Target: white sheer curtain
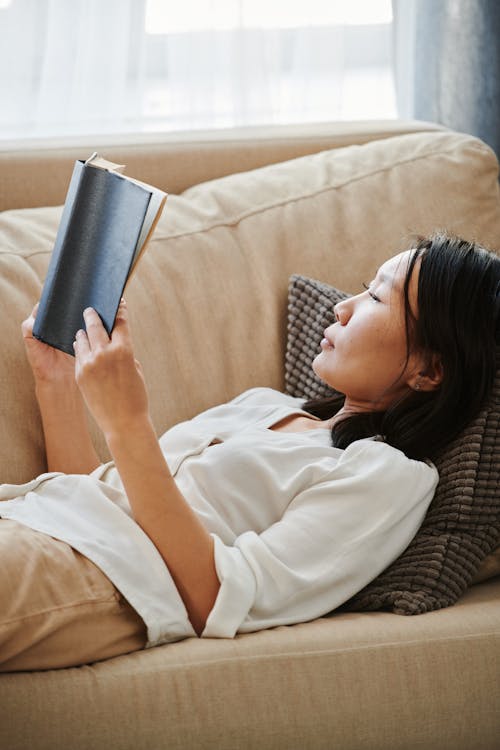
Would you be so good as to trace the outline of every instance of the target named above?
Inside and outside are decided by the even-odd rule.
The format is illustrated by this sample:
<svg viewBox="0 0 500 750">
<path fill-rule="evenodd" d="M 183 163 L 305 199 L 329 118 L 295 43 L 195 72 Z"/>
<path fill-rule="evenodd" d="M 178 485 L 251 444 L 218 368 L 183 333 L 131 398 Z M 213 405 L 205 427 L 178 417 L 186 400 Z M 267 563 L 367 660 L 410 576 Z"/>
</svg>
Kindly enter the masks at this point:
<svg viewBox="0 0 500 750">
<path fill-rule="evenodd" d="M 126 130 L 142 115 L 144 71 L 144 0 L 12 0 L 8 5 L 4 0 L 0 15 L 0 126 L 3 137 L 38 136 L 111 131 L 121 124 L 119 129 Z"/>
<path fill-rule="evenodd" d="M 0 138 L 11 138 L 196 129 L 261 124 L 396 116 L 391 65 L 391 0 L 285 0 L 61 0 L 0 0 Z"/>
</svg>

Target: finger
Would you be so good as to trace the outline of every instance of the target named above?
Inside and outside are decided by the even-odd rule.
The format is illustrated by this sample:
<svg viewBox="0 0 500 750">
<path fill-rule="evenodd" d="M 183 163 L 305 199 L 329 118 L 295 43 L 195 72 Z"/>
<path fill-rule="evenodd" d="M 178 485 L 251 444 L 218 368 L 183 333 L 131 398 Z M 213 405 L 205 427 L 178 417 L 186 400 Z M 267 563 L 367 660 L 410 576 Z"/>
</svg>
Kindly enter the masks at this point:
<svg viewBox="0 0 500 750">
<path fill-rule="evenodd" d="M 117 321 L 123 321 L 128 322 L 128 311 L 126 303 L 124 299 L 122 298 L 119 305 L 117 312 L 115 324 L 116 322 Z"/>
<path fill-rule="evenodd" d="M 102 347 L 109 343 L 109 337 L 99 315 L 93 308 L 89 307 L 84 310 L 83 315 L 85 321 L 88 344 L 91 349 Z"/>
<path fill-rule="evenodd" d="M 23 321 L 21 325 L 23 336 L 24 338 L 28 338 L 32 337 L 32 331 L 36 316 L 37 311 L 39 306 L 39 302 L 34 306 L 30 315 Z"/>
<path fill-rule="evenodd" d="M 75 356 L 77 360 L 81 360 L 85 358 L 90 352 L 90 348 L 88 338 L 85 332 L 81 329 L 77 331 L 73 345 Z"/>
<path fill-rule="evenodd" d="M 122 297 L 117 313 L 114 326 L 111 337 L 111 340 L 116 343 L 121 343 L 127 346 L 131 346 L 132 344 L 128 318 L 128 312 L 125 300 Z"/>
</svg>

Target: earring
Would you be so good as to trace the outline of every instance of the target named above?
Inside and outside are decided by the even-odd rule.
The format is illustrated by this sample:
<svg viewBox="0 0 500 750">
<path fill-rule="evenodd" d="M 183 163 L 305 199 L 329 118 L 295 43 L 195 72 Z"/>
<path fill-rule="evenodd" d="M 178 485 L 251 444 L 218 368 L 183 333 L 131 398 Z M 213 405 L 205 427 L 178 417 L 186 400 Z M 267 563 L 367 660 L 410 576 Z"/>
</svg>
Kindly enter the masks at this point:
<svg viewBox="0 0 500 750">
<path fill-rule="evenodd" d="M 414 390 L 416 391 L 420 391 L 421 387 L 421 384 L 420 379 L 419 377 L 415 383 Z"/>
</svg>

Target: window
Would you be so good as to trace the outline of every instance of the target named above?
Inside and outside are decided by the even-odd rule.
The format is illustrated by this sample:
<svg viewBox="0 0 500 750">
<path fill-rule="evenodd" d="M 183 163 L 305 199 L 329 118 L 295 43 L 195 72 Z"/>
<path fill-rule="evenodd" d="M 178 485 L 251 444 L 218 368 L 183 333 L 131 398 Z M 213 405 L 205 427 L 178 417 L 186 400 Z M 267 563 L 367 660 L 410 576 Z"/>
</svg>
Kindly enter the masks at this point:
<svg viewBox="0 0 500 750">
<path fill-rule="evenodd" d="M 391 57 L 391 0 L 235 0 L 73 0 L 0 0 L 0 87 L 4 105 L 0 111 L 0 137 L 7 138 L 181 130 L 318 121 L 390 118 L 396 116 Z"/>
</svg>

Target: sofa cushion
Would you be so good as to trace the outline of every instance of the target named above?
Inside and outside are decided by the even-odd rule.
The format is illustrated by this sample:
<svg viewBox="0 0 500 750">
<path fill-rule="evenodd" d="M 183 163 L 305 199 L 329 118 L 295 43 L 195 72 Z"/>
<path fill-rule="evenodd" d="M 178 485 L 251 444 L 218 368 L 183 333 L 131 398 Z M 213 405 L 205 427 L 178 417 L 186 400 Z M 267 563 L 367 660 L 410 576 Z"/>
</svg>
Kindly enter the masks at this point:
<svg viewBox="0 0 500 750">
<path fill-rule="evenodd" d="M 406 135 L 320 153 L 201 184 L 177 196 L 171 196 L 151 242 L 126 290 L 137 356 L 142 363 L 149 390 L 153 420 L 158 432 L 256 384 L 283 389 L 288 278 L 294 273 L 321 278 L 351 292 L 358 289 L 374 269 L 406 243 L 408 233 L 428 234 L 435 229 L 446 229 L 493 246 L 500 245 L 500 212 L 497 162 L 492 151 L 479 140 L 463 134 L 441 131 Z M 60 207 L 5 211 L 0 216 L 0 297 L 3 307 L 0 322 L 0 337 L 4 344 L 0 365 L 2 403 L 0 481 L 23 482 L 45 469 L 41 424 L 19 326 L 40 295 L 60 216 Z M 110 456 L 101 435 L 92 424 L 93 437 L 103 461 Z"/>
<path fill-rule="evenodd" d="M 422 525 L 411 543 L 397 560 L 341 608 L 348 610 L 374 610 L 388 608 L 399 614 L 418 614 L 451 605 L 459 598 L 477 575 L 484 560 L 500 543 L 500 369 L 498 369 L 493 391 L 481 412 L 439 456 L 435 461 L 440 477 L 436 492 Z M 286 368 L 286 391 L 294 396 L 310 399 L 335 395 L 334 391 L 312 372 L 311 364 L 318 351 L 324 329 L 334 321 L 333 305 L 348 295 L 327 284 L 294 274 L 290 279 Z M 493 566 L 490 559 L 487 569 Z"/>
<path fill-rule="evenodd" d="M 130 749 L 210 750 L 493 750 L 498 747 L 498 675 L 500 671 L 500 621 L 498 616 L 500 579 L 471 588 L 455 606 L 417 618 L 402 618 L 388 612 L 344 613 L 292 626 L 282 626 L 229 639 L 189 639 L 81 667 L 0 675 L 0 702 L 4 719 L 0 724 L 0 746 L 6 750 L 120 750 Z"/>
</svg>

